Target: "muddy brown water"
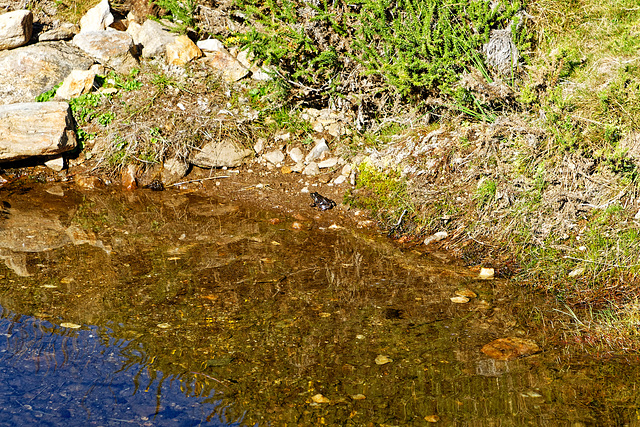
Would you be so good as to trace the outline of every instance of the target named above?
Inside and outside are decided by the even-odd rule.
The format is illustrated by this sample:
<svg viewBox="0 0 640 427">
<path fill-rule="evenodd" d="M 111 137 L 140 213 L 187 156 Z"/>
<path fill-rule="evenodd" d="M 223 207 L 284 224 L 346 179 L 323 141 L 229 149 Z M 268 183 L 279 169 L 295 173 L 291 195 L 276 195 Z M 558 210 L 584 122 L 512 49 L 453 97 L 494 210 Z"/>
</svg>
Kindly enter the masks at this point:
<svg viewBox="0 0 640 427">
<path fill-rule="evenodd" d="M 514 284 L 477 279 L 477 271 L 469 270 L 446 256 L 399 249 L 383 236 L 310 220 L 302 222 L 278 213 L 252 209 L 201 195 L 175 192 L 80 190 L 58 184 L 14 185 L 0 189 L 0 261 L 0 379 L 5 386 L 0 393 L 0 425 L 389 425 L 507 425 L 638 425 L 640 365 L 636 359 L 593 360 L 571 356 L 549 339 L 551 302 L 518 290 Z M 509 361 L 492 360 L 480 351 L 485 344 L 504 336 L 533 339 L 543 352 Z M 464 289 L 478 294 L 466 304 L 455 304 L 449 299 Z"/>
</svg>

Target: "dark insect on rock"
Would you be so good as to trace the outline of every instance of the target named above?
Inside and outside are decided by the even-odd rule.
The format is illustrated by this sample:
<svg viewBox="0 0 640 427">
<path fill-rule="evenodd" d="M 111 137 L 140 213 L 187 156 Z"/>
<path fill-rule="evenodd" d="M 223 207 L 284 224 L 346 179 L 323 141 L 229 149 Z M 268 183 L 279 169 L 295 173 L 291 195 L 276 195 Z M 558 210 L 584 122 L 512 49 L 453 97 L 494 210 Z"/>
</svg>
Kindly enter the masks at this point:
<svg viewBox="0 0 640 427">
<path fill-rule="evenodd" d="M 312 192 L 310 195 L 314 202 L 309 206 L 313 207 L 317 207 L 321 210 L 326 210 L 331 209 L 336 206 L 335 202 L 323 196 L 316 192 Z"/>
</svg>

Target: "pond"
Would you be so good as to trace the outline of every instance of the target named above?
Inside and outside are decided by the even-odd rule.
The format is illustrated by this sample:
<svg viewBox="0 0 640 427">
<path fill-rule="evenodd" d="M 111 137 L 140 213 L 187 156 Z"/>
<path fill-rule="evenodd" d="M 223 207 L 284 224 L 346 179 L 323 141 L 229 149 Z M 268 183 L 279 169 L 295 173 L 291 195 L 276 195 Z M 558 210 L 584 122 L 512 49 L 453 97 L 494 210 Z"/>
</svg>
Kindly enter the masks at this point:
<svg viewBox="0 0 640 427">
<path fill-rule="evenodd" d="M 554 332 L 553 303 L 499 280 L 480 280 L 477 270 L 467 268 L 444 254 L 400 249 L 383 236 L 356 229 L 259 210 L 196 193 L 137 191 L 82 190 L 57 184 L 19 185 L 0 188 L 0 307 L 0 376 L 2 381 L 0 425 L 378 425 L 385 426 L 416 425 L 638 425 L 640 371 L 637 359 L 594 360 L 564 351 Z M 506 360 L 488 356 L 485 345 L 503 338 L 535 342 L 541 351 Z M 461 294 L 471 296 L 466 304 L 451 301 Z"/>
</svg>

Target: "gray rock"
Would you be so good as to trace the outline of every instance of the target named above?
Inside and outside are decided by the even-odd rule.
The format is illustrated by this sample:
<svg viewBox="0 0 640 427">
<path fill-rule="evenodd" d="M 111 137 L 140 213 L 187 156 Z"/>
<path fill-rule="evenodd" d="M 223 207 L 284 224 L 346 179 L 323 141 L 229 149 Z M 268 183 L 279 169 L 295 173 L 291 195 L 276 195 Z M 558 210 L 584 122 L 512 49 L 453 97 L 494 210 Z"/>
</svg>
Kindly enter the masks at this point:
<svg viewBox="0 0 640 427">
<path fill-rule="evenodd" d="M 102 31 L 114 22 L 114 18 L 111 13 L 108 0 L 104 0 L 88 11 L 80 20 L 81 33 L 89 32 Z"/>
<path fill-rule="evenodd" d="M 63 42 L 45 42 L 0 52 L 0 103 L 30 102 L 34 100 L 36 96 L 48 90 L 61 81 L 74 69 L 87 69 L 95 62 L 86 56 L 83 52 Z"/>
<path fill-rule="evenodd" d="M 181 180 L 188 173 L 189 165 L 182 160 L 177 158 L 173 158 L 165 161 L 163 165 L 162 176 L 162 182 L 167 185 L 175 184 Z"/>
<path fill-rule="evenodd" d="M 58 27 L 42 33 L 38 35 L 38 42 L 48 41 L 70 40 L 73 36 L 79 32 L 79 27 L 73 24 L 69 23 L 63 23 Z"/>
<path fill-rule="evenodd" d="M 127 31 L 131 34 L 136 45 L 142 45 L 142 57 L 147 58 L 157 57 L 165 54 L 166 46 L 174 42 L 178 36 L 172 33 L 159 22 L 149 19 L 140 26 L 138 24 L 132 23 Z M 135 28 L 139 26 L 139 30 Z"/>
<path fill-rule="evenodd" d="M 262 158 L 275 165 L 282 163 L 284 161 L 285 157 L 284 153 L 280 150 L 272 150 L 262 155 Z"/>
<path fill-rule="evenodd" d="M 127 74 L 134 68 L 138 66 L 138 61 L 134 55 L 135 50 L 133 40 L 128 33 L 109 29 L 102 31 L 82 32 L 76 35 L 73 39 L 73 43 L 89 55 L 102 64 L 113 69 L 118 73 Z"/>
<path fill-rule="evenodd" d="M 23 159 L 34 156 L 50 156 L 76 149 L 76 138 L 71 110 L 66 102 L 54 102 L 34 103 L 19 103 L 0 106 L 0 161 L 11 161 Z"/>
<path fill-rule="evenodd" d="M 241 165 L 244 159 L 250 156 L 254 151 L 240 147 L 231 140 L 224 139 L 224 140 L 208 143 L 194 156 L 189 160 L 192 164 L 203 168 L 226 167 L 236 167 Z"/>
<path fill-rule="evenodd" d="M 30 10 L 17 10 L 0 15 L 0 50 L 16 48 L 25 44 L 30 40 L 33 26 L 33 16 Z"/>
<path fill-rule="evenodd" d="M 305 160 L 308 163 L 316 160 L 320 158 L 324 152 L 329 152 L 329 148 L 324 138 L 322 138 L 316 142 L 316 144 L 306 157 Z"/>
</svg>

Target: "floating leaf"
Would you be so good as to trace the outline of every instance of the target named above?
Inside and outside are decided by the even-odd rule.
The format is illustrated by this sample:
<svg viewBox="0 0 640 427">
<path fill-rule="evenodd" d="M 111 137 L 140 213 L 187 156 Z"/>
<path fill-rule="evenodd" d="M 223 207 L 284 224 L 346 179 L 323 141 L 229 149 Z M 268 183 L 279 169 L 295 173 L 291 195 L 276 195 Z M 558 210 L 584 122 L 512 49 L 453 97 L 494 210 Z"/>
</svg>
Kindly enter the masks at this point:
<svg viewBox="0 0 640 427">
<path fill-rule="evenodd" d="M 72 329 L 77 329 L 81 328 L 81 325 L 73 323 L 68 322 L 64 322 L 59 325 L 62 327 Z"/>
<path fill-rule="evenodd" d="M 437 415 L 427 415 L 429 416 L 425 416 L 424 418 L 427 422 L 434 423 L 438 422 L 439 420 L 439 416 Z"/>
<path fill-rule="evenodd" d="M 234 359 L 233 357 L 226 356 L 224 357 L 217 357 L 206 361 L 205 364 L 206 367 L 222 367 L 227 365 L 231 363 Z"/>
<path fill-rule="evenodd" d="M 455 292 L 456 295 L 458 296 L 470 298 L 476 298 L 477 296 L 477 294 L 472 291 L 468 289 L 463 289 Z"/>
<path fill-rule="evenodd" d="M 326 318 L 331 316 L 331 314 L 331 313 L 323 312 L 319 313 L 319 315 L 321 318 Z"/>
<path fill-rule="evenodd" d="M 378 365 L 383 365 L 392 362 L 393 360 L 387 356 L 383 355 L 378 355 L 375 359 L 375 363 Z"/>
<path fill-rule="evenodd" d="M 452 297 L 450 298 L 451 302 L 459 304 L 468 303 L 470 299 L 464 296 L 455 296 L 457 297 Z"/>
<path fill-rule="evenodd" d="M 578 267 L 570 272 L 568 275 L 570 277 L 575 277 L 579 276 L 583 274 L 585 270 L 586 269 L 582 267 Z"/>
<path fill-rule="evenodd" d="M 172 326 L 168 323 L 161 323 L 157 325 L 157 327 L 163 329 L 167 329 L 171 327 Z"/>
<path fill-rule="evenodd" d="M 494 269 L 492 268 L 481 268 L 478 278 L 481 279 L 493 279 L 494 277 Z"/>
<path fill-rule="evenodd" d="M 534 354 L 540 352 L 540 348 L 533 341 L 525 339 L 513 337 L 508 338 L 503 338 L 495 340 L 482 347 L 481 351 L 488 356 L 494 359 L 501 360 L 509 360 Z"/>
<path fill-rule="evenodd" d="M 362 394 L 355 394 L 350 396 L 352 400 L 362 400 L 366 399 L 366 396 Z"/>
<path fill-rule="evenodd" d="M 321 394 L 317 394 L 313 396 L 312 397 L 313 402 L 321 404 L 324 403 L 330 403 L 330 400 Z"/>
</svg>

